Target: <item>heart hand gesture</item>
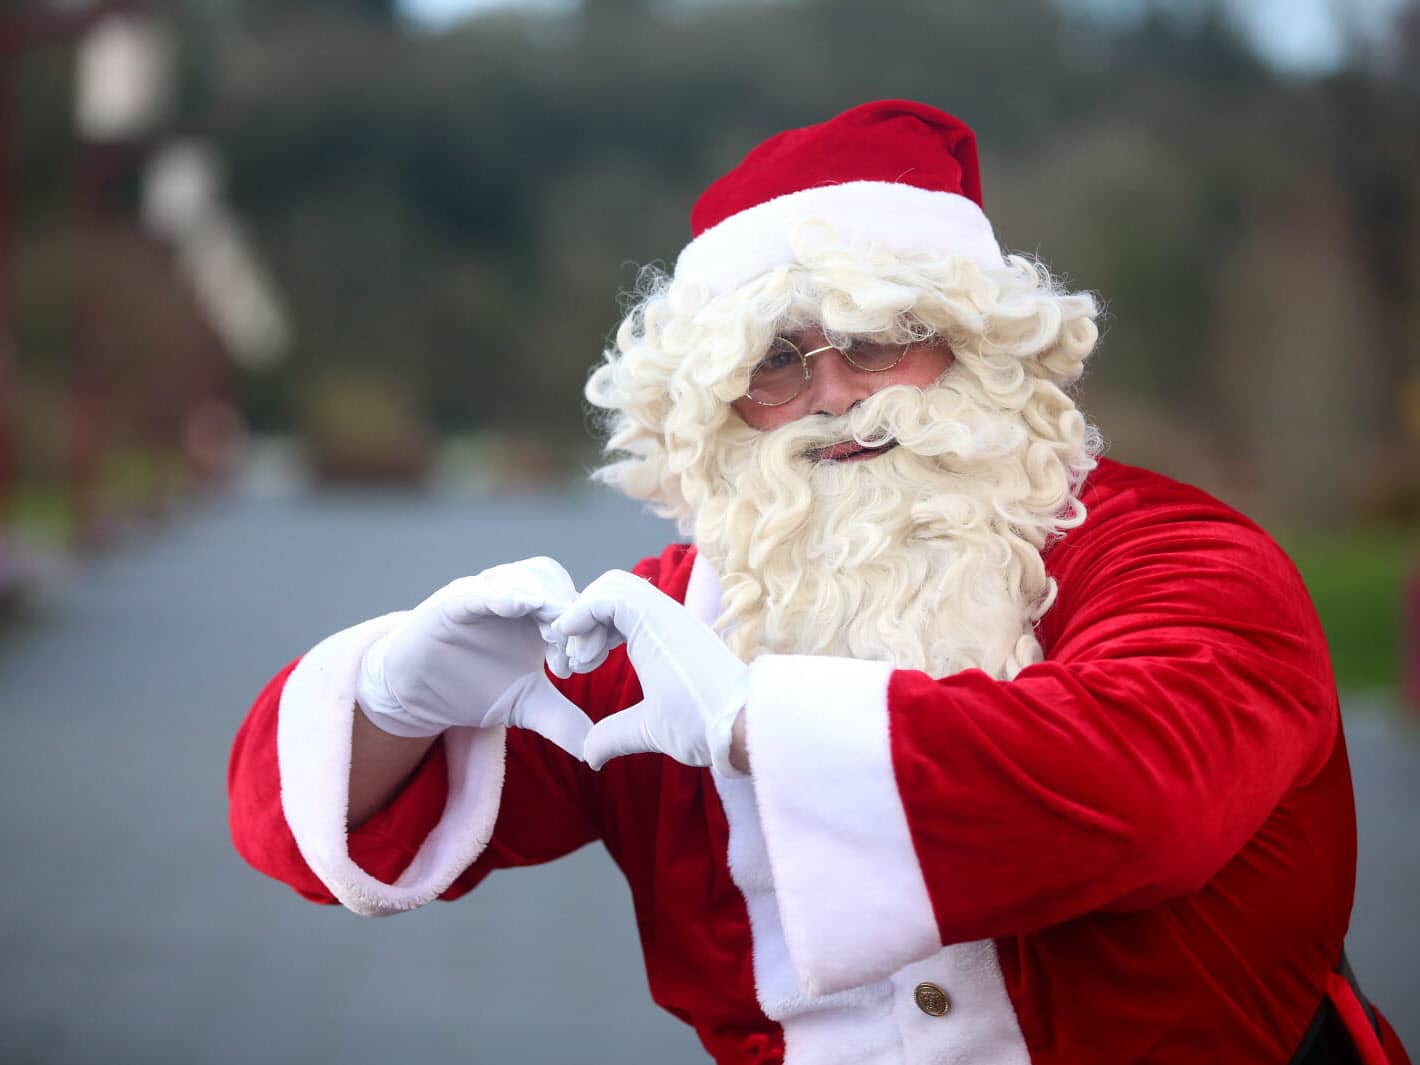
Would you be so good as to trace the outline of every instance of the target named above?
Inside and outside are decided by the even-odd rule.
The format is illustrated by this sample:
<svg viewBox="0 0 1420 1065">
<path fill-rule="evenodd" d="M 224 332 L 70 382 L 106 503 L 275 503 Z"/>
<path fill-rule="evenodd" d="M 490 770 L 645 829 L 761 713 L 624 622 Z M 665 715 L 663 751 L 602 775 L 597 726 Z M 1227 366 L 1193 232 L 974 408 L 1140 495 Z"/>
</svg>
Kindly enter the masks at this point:
<svg viewBox="0 0 1420 1065">
<path fill-rule="evenodd" d="M 745 699 L 748 669 L 711 629 L 680 604 L 643 579 L 615 569 L 594 580 L 548 628 L 548 639 L 565 648 L 565 662 L 577 673 L 593 668 L 611 645 L 624 640 L 644 693 L 643 701 L 593 725 L 586 737 L 584 760 L 595 770 L 611 759 L 629 753 L 660 752 L 688 765 L 710 765 L 726 776 L 743 776 L 729 762 L 732 728 Z"/>
</svg>

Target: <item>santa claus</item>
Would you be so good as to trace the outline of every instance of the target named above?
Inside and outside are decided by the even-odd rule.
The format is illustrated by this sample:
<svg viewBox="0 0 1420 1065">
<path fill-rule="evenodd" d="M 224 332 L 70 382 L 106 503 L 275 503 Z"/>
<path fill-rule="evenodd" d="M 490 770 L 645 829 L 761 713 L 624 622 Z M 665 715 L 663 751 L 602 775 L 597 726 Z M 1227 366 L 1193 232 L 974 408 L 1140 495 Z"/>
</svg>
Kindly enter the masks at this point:
<svg viewBox="0 0 1420 1065">
<path fill-rule="evenodd" d="M 248 861 L 314 899 L 382 915 L 465 894 L 496 868 L 548 861 L 599 837 L 630 883 L 652 992 L 722 1063 L 1066 1065 L 1405 1062 L 1404 1051 L 1343 964 L 1356 854 L 1351 785 L 1325 640 L 1296 569 L 1258 526 L 1197 489 L 1099 458 L 1099 439 L 1069 395 L 1097 341 L 1095 300 L 1063 289 L 1039 263 L 1001 253 L 983 208 L 973 133 L 955 117 L 916 103 L 883 100 L 769 139 L 702 194 L 673 274 L 649 276 L 586 391 L 605 416 L 609 462 L 596 476 L 679 522 L 692 541 L 579 589 L 553 559 L 528 559 L 455 580 L 418 605 L 333 635 L 281 672 L 260 695 L 237 740 L 231 770 L 232 832 Z"/>
</svg>

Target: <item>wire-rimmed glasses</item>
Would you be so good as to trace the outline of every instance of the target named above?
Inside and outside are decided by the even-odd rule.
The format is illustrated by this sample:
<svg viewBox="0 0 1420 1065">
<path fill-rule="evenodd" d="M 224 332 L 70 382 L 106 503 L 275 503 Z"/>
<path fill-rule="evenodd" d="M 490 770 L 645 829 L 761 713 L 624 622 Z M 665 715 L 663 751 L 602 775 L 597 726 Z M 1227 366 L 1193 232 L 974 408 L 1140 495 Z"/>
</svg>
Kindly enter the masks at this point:
<svg viewBox="0 0 1420 1065">
<path fill-rule="evenodd" d="M 805 353 L 787 338 L 776 337 L 765 356 L 754 366 L 745 398 L 759 405 L 770 407 L 781 406 L 795 399 L 803 390 L 811 379 L 810 359 L 826 351 L 837 350 L 849 366 L 863 373 L 879 373 L 896 367 L 905 357 L 912 344 L 886 344 L 857 341 L 849 349 L 827 344 Z"/>
</svg>

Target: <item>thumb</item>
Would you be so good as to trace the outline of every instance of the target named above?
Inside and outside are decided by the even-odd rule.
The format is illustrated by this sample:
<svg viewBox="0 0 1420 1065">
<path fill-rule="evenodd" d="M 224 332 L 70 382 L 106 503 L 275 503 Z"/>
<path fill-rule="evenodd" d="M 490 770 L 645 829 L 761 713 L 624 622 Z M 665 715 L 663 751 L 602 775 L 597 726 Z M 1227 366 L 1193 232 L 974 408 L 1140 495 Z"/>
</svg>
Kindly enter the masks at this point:
<svg viewBox="0 0 1420 1065">
<path fill-rule="evenodd" d="M 599 770 L 611 759 L 629 754 L 658 751 L 658 747 L 652 742 L 645 727 L 647 722 L 646 704 L 644 701 L 610 716 L 593 725 L 587 735 L 584 750 L 584 759 L 593 770 Z"/>
<path fill-rule="evenodd" d="M 584 744 L 593 725 L 582 709 L 562 694 L 540 668 L 521 677 L 503 693 L 490 714 L 506 709 L 508 724 L 534 731 L 578 759 L 584 760 Z"/>
</svg>

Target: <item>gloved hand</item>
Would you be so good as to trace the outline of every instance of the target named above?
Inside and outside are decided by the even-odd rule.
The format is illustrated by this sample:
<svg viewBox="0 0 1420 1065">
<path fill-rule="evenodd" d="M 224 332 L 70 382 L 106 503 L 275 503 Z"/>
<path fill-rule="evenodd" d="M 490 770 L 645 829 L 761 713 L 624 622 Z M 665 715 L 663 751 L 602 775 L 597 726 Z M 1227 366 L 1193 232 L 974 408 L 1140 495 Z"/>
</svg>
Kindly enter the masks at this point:
<svg viewBox="0 0 1420 1065">
<path fill-rule="evenodd" d="M 551 558 L 533 558 L 499 566 L 453 581 L 418 605 L 392 630 L 372 645 L 363 656 L 355 698 L 370 720 L 383 731 L 407 737 L 436 735 L 451 726 L 488 727 L 505 724 L 531 729 L 580 759 L 591 721 L 550 683 L 541 668 L 550 646 L 544 638 L 545 628 L 572 603 L 578 591 L 564 568 Z M 568 675 L 564 655 L 569 649 L 592 668 L 606 657 L 608 634 L 592 633 L 574 645 L 559 644 L 551 661 Z"/>
<path fill-rule="evenodd" d="M 615 569 L 594 580 L 550 628 L 549 639 L 555 642 L 582 641 L 582 647 L 568 647 L 567 655 L 571 669 L 583 673 L 597 664 L 587 652 L 604 649 L 624 639 L 644 694 L 643 701 L 594 724 L 587 736 L 583 757 L 593 769 L 600 769 L 608 760 L 625 754 L 656 751 L 689 765 L 712 765 L 725 776 L 744 776 L 730 762 L 731 732 L 736 718 L 746 699 L 748 669 L 711 629 L 680 604 L 643 579 Z"/>
</svg>

